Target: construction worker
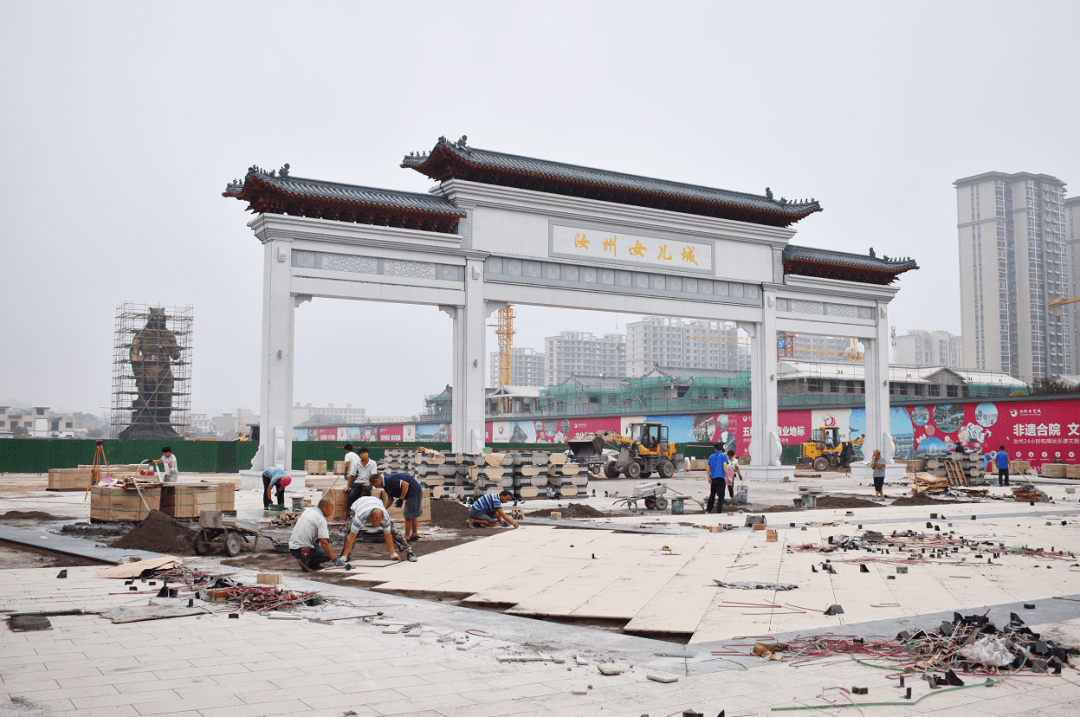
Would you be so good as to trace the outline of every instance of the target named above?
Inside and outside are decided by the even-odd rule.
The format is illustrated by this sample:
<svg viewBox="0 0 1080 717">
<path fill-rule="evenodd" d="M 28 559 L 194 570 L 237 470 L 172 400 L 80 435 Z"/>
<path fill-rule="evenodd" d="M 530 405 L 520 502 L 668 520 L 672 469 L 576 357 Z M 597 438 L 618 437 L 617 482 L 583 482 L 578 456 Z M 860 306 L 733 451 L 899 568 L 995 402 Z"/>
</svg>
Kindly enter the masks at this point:
<svg viewBox="0 0 1080 717">
<path fill-rule="evenodd" d="M 717 513 L 722 513 L 727 480 L 726 475 L 727 465 L 730 461 L 728 455 L 724 453 L 724 444 L 719 442 L 714 445 L 714 453 L 708 458 L 708 474 L 707 478 L 710 488 L 710 494 L 706 506 L 705 513 L 713 512 L 714 499 L 718 501 Z"/>
<path fill-rule="evenodd" d="M 347 487 L 349 491 L 347 505 L 353 505 L 359 497 L 370 494 L 370 477 L 377 472 L 377 463 L 369 458 L 369 452 L 367 447 L 361 446 L 358 451 L 358 460 L 349 464 L 348 482 Z M 349 443 L 346 447 L 346 461 L 349 462 L 349 454 L 353 448 Z"/>
<path fill-rule="evenodd" d="M 329 540 L 327 518 L 333 514 L 334 504 L 332 500 L 323 497 L 316 507 L 309 507 L 303 512 L 295 524 L 289 539 L 290 553 L 297 558 L 303 572 L 318 570 L 324 562 L 333 561 L 335 565 L 345 565 L 340 559 L 335 559 Z"/>
<path fill-rule="evenodd" d="M 163 482 L 168 483 L 173 483 L 177 482 L 179 476 L 176 457 L 173 455 L 169 446 L 162 447 L 162 455 L 161 459 L 156 459 L 151 462 L 163 464 L 164 477 Z"/>
<path fill-rule="evenodd" d="M 727 481 L 727 485 L 729 497 L 734 501 L 734 488 L 735 482 L 734 477 L 738 474 L 739 481 L 743 480 L 738 462 L 735 459 L 735 453 L 734 449 L 729 449 L 726 454 L 728 457 L 728 463 L 725 470 Z"/>
<path fill-rule="evenodd" d="M 406 541 L 414 541 L 418 539 L 418 519 L 422 513 L 423 489 L 419 482 L 410 475 L 403 473 L 390 473 L 384 476 L 374 474 L 371 478 L 371 485 L 376 488 L 382 488 L 387 495 L 385 507 L 389 509 L 391 500 L 395 500 L 394 507 L 404 507 L 404 536 Z"/>
<path fill-rule="evenodd" d="M 998 469 L 998 486 L 1010 486 L 1010 474 L 1010 456 L 1005 450 L 1004 445 L 1001 445 L 995 457 L 995 461 Z"/>
<path fill-rule="evenodd" d="M 362 531 L 366 533 L 376 532 L 381 528 L 385 544 L 392 560 L 402 561 L 399 551 L 404 553 L 410 562 L 416 561 L 413 551 L 388 514 L 381 500 L 372 496 L 365 496 L 358 499 L 352 506 L 353 516 L 342 553 L 345 557 L 349 556 L 357 535 Z"/>
<path fill-rule="evenodd" d="M 875 494 L 875 498 L 880 499 L 884 499 L 883 486 L 885 478 L 886 465 L 881 455 L 880 450 L 875 449 L 872 454 L 871 465 Z"/>
<path fill-rule="evenodd" d="M 474 501 L 469 510 L 469 517 L 475 527 L 490 527 L 498 523 L 504 525 L 508 522 L 516 528 L 520 527 L 513 519 L 506 515 L 502 507 L 502 502 L 513 500 L 513 494 L 507 490 L 503 490 L 497 495 L 488 492 Z"/>
<path fill-rule="evenodd" d="M 276 488 L 277 505 L 284 507 L 284 502 L 285 488 L 291 484 L 291 477 L 286 474 L 284 470 L 276 467 L 272 467 L 263 472 L 262 477 L 264 487 L 263 500 L 263 504 L 264 510 L 269 509 L 272 504 L 271 495 L 271 490 Z"/>
</svg>

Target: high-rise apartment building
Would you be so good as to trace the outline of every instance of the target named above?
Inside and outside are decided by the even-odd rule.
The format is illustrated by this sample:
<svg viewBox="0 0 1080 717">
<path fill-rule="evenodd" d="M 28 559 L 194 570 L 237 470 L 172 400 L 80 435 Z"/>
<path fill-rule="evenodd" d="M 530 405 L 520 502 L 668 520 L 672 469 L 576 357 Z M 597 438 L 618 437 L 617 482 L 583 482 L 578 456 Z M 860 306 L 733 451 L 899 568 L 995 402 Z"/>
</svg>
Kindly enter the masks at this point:
<svg viewBox="0 0 1080 717">
<path fill-rule="evenodd" d="M 587 376 L 626 377 L 627 369 L 625 335 L 612 333 L 597 337 L 590 333 L 565 331 L 554 337 L 545 338 L 545 385 L 561 384 L 572 375 Z"/>
<path fill-rule="evenodd" d="M 851 338 L 795 334 L 792 346 L 792 355 L 788 355 L 781 352 L 781 358 L 810 362 L 822 362 L 829 363 L 859 361 L 860 353 L 853 354 Z"/>
<path fill-rule="evenodd" d="M 631 377 L 645 376 L 655 365 L 667 369 L 714 369 L 739 370 L 738 347 L 738 330 L 729 322 L 695 320 L 661 317 L 646 317 L 640 321 L 627 324 L 627 369 Z"/>
<path fill-rule="evenodd" d="M 944 366 L 957 369 L 962 366 L 963 342 L 961 337 L 944 331 L 909 330 L 907 334 L 897 337 L 893 364 L 905 366 Z"/>
<path fill-rule="evenodd" d="M 1047 302 L 1065 294 L 1068 271 L 1065 252 L 1064 182 L 1045 174 L 991 172 L 956 180 L 957 195 L 963 351 L 963 365 L 968 368 L 999 370 L 1026 381 L 1069 373 L 1069 338 L 1063 316 L 1055 316 Z"/>
<path fill-rule="evenodd" d="M 531 348 L 517 347 L 511 347 L 511 375 L 510 386 L 545 386 L 545 354 Z M 499 362 L 500 352 L 496 351 L 490 353 L 490 387 L 499 387 Z"/>
<path fill-rule="evenodd" d="M 1080 196 L 1065 199 L 1066 256 L 1070 277 L 1066 298 L 1080 298 Z M 1063 307 L 1063 315 L 1070 329 L 1071 364 L 1070 374 L 1080 374 L 1080 301 Z"/>
</svg>

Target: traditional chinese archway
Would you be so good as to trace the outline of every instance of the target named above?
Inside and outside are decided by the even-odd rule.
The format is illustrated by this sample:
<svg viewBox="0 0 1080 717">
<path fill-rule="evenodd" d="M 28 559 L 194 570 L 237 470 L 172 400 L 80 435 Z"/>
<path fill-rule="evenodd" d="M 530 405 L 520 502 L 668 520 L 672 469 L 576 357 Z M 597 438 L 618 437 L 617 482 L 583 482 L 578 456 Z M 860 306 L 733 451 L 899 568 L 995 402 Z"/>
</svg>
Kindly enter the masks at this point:
<svg viewBox="0 0 1080 717">
<path fill-rule="evenodd" d="M 791 246 L 792 224 L 822 209 L 816 201 L 794 201 L 684 184 L 471 148 L 463 138 L 456 143 L 441 138 L 430 152 L 409 154 L 400 166 L 421 172 L 439 182 L 427 195 L 300 178 L 290 175 L 288 164 L 277 172 L 251 167 L 243 180 L 230 183 L 223 196 L 244 200 L 257 215 L 249 224 L 264 246 L 264 288 L 260 455 L 263 464 L 291 468 L 294 317 L 296 306 L 315 297 L 436 305 L 453 319 L 453 386 L 452 443 L 455 451 L 481 451 L 485 433 L 485 326 L 491 313 L 509 303 L 736 322 L 751 338 L 751 476 L 775 480 L 793 472 L 779 464 L 776 339 L 779 332 L 855 337 L 866 345 L 866 455 L 877 447 L 890 457 L 887 305 L 899 289 L 890 284 L 916 262 Z"/>
</svg>

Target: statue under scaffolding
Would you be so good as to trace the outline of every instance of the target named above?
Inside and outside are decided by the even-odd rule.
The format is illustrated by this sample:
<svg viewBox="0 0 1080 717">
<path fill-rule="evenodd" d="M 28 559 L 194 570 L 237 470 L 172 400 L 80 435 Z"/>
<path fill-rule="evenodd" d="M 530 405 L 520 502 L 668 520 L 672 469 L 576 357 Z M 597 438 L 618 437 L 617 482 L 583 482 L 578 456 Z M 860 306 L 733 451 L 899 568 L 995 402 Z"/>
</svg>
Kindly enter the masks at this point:
<svg viewBox="0 0 1080 717">
<path fill-rule="evenodd" d="M 183 438 L 190 427 L 190 392 L 193 307 L 151 307 L 147 305 L 125 302 L 118 306 L 115 327 L 113 373 L 112 437 L 124 440 L 166 440 Z"/>
</svg>

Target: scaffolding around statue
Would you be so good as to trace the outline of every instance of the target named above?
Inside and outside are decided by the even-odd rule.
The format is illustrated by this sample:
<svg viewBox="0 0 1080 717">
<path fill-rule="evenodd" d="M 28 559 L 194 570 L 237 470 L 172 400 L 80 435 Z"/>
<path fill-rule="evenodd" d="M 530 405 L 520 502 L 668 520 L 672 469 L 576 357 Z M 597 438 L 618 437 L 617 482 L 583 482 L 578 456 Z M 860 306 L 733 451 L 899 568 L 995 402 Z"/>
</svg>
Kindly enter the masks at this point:
<svg viewBox="0 0 1080 717">
<path fill-rule="evenodd" d="M 126 440 L 158 440 L 181 439 L 189 432 L 191 423 L 190 402 L 193 313 L 193 306 L 159 307 L 123 301 L 117 308 L 115 324 L 113 367 L 111 437 Z"/>
</svg>

